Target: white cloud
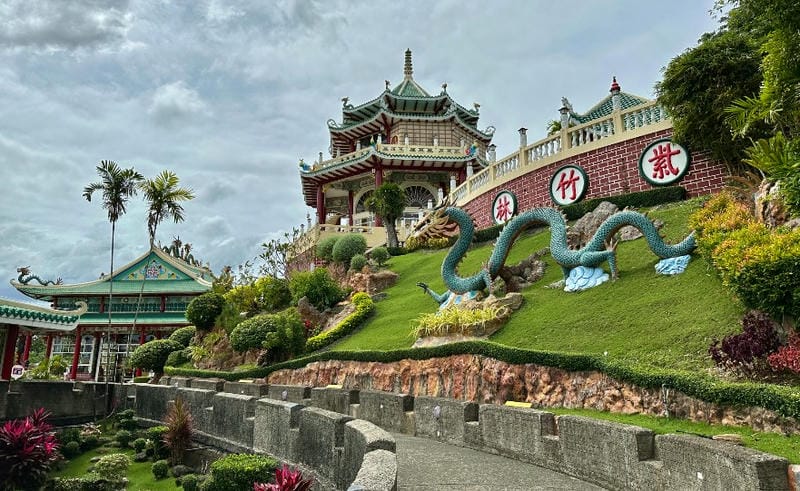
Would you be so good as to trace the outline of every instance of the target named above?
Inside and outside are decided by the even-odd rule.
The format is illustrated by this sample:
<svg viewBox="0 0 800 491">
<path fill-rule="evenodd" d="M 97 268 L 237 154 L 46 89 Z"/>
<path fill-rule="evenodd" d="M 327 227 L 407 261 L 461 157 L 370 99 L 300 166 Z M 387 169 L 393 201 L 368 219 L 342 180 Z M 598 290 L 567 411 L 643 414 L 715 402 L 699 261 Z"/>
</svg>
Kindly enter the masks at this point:
<svg viewBox="0 0 800 491">
<path fill-rule="evenodd" d="M 208 108 L 206 103 L 202 99 L 197 91 L 187 86 L 184 81 L 178 81 L 172 83 L 163 85 L 157 88 L 154 93 L 152 98 L 152 102 L 148 110 L 149 114 L 153 116 L 156 121 L 162 124 L 171 124 L 188 117 L 205 114 L 208 114 Z"/>
</svg>

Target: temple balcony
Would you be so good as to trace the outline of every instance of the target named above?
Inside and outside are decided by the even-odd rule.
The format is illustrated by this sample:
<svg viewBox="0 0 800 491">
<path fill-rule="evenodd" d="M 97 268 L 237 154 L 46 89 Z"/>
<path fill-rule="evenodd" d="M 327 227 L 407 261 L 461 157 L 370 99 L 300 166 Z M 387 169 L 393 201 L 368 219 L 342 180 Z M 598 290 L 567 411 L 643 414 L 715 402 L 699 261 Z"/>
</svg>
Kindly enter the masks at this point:
<svg viewBox="0 0 800 491">
<path fill-rule="evenodd" d="M 327 160 L 317 161 L 303 169 L 304 172 L 315 173 L 347 163 L 364 159 L 373 153 L 396 159 L 422 160 L 429 159 L 433 160 L 440 159 L 466 159 L 470 157 L 468 145 L 458 146 L 425 145 L 409 144 L 393 144 L 380 143 L 364 148 L 358 148 L 353 152 L 341 155 Z M 484 159 L 485 155 L 479 153 L 478 158 Z"/>
</svg>

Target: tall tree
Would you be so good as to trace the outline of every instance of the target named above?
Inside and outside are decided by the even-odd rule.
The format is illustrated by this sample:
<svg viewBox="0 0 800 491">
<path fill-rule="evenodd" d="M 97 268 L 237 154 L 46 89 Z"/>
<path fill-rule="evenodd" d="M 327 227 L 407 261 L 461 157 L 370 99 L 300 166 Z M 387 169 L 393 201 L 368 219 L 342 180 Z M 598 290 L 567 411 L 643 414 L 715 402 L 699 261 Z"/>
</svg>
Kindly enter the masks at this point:
<svg viewBox="0 0 800 491">
<path fill-rule="evenodd" d="M 102 207 L 107 210 L 111 228 L 110 268 L 109 289 L 108 317 L 109 327 L 107 337 L 107 362 L 105 378 L 107 385 L 110 375 L 109 371 L 110 357 L 110 333 L 112 321 L 113 277 L 116 221 L 125 214 L 127 204 L 130 198 L 136 195 L 138 183 L 143 180 L 143 176 L 132 168 L 122 169 L 114 161 L 104 160 L 95 168 L 101 180 L 91 183 L 84 188 L 83 195 L 86 200 L 90 202 L 96 190 L 102 193 Z M 108 388 L 106 384 L 106 393 L 108 396 Z"/>
<path fill-rule="evenodd" d="M 139 187 L 148 206 L 147 224 L 151 247 L 154 242 L 157 228 L 164 219 L 172 218 L 176 224 L 185 219 L 182 202 L 191 200 L 195 197 L 191 189 L 179 187 L 179 179 L 175 173 L 165 170 L 154 178 L 141 181 Z"/>
<path fill-rule="evenodd" d="M 378 215 L 383 219 L 387 235 L 387 243 L 389 247 L 397 247 L 399 243 L 395 226 L 395 221 L 402 215 L 406 205 L 406 197 L 405 193 L 400 186 L 395 183 L 385 183 L 376 189 L 373 195 L 368 199 L 367 206 L 369 210 Z"/>
</svg>

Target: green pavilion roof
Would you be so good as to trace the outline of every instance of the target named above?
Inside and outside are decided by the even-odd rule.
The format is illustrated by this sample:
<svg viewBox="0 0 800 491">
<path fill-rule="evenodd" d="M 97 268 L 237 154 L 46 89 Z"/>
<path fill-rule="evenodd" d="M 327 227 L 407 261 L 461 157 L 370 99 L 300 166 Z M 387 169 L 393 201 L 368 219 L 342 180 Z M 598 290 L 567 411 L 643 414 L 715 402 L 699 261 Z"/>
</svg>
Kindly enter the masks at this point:
<svg viewBox="0 0 800 491">
<path fill-rule="evenodd" d="M 190 325 L 183 312 L 139 312 L 137 316 L 134 312 L 113 312 L 112 325 L 116 325 L 121 324 L 127 326 L 132 325 L 135 317 L 137 326 L 162 325 Z M 101 326 L 108 325 L 108 313 L 98 313 L 86 313 L 81 316 L 80 323 L 82 327 L 91 326 Z"/>
<path fill-rule="evenodd" d="M 70 331 L 74 329 L 82 315 L 86 310 L 85 303 L 80 309 L 69 311 L 58 310 L 6 299 L 0 299 L 0 324 L 11 324 L 33 329 L 40 329 L 44 331 Z"/>
<path fill-rule="evenodd" d="M 42 300 L 51 301 L 55 298 L 65 296 L 91 296 L 108 295 L 111 288 L 111 280 L 113 276 L 113 294 L 125 295 L 140 294 L 146 295 L 161 294 L 197 294 L 207 292 L 211 287 L 211 274 L 209 270 L 191 265 L 171 255 L 153 245 L 148 252 L 109 275 L 93 281 L 73 284 L 55 284 L 51 282 L 44 284 L 35 284 L 36 278 L 30 275 L 26 276 L 21 275 L 16 281 L 11 281 L 12 286 L 27 296 Z"/>
<path fill-rule="evenodd" d="M 571 119 L 578 124 L 581 124 L 596 120 L 605 118 L 611 115 L 613 111 L 613 106 L 612 95 L 610 94 L 603 99 L 585 113 L 581 114 L 574 112 L 570 106 L 568 106 Z M 623 110 L 633 107 L 651 102 L 650 100 L 645 98 L 628 93 L 620 91 L 615 77 L 613 81 L 612 90 L 619 90 L 619 99 L 620 109 Z"/>
</svg>

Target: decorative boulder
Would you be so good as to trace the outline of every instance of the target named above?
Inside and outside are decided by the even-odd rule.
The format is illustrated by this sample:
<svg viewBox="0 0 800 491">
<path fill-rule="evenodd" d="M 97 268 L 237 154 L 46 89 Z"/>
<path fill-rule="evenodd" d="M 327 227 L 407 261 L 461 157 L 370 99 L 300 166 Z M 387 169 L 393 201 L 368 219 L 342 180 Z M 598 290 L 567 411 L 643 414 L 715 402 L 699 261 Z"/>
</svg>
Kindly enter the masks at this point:
<svg viewBox="0 0 800 491">
<path fill-rule="evenodd" d="M 664 275 L 672 275 L 679 274 L 684 272 L 691 258 L 691 255 L 685 255 L 672 258 L 661 259 L 655 266 L 656 273 Z"/>
<path fill-rule="evenodd" d="M 595 268 L 582 266 L 578 266 L 570 271 L 569 275 L 566 279 L 564 291 L 569 292 L 582 291 L 599 285 L 606 282 L 610 279 L 609 275 L 601 268 Z"/>
</svg>

